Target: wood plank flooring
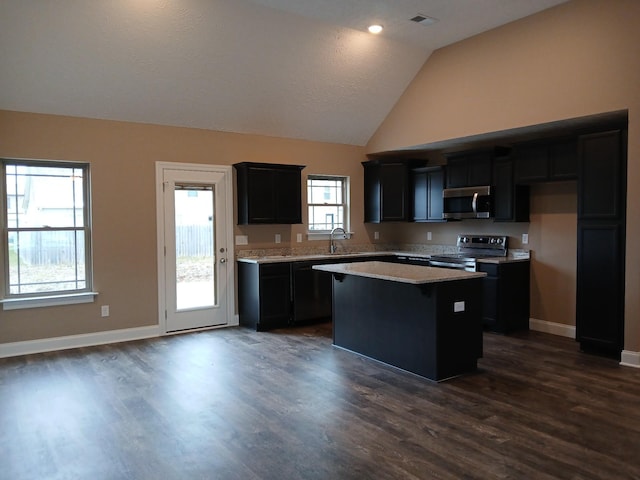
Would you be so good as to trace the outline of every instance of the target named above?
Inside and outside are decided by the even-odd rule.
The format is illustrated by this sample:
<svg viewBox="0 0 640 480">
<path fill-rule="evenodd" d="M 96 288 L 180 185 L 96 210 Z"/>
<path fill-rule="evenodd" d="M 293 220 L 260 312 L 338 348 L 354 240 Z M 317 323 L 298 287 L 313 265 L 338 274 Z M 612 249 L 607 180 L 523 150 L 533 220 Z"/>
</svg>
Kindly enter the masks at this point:
<svg viewBox="0 0 640 480">
<path fill-rule="evenodd" d="M 640 370 L 619 366 L 617 361 L 581 353 L 573 340 L 532 332 L 507 337 L 486 333 L 479 372 L 438 384 L 331 346 L 331 324 L 322 325 L 260 333 L 240 327 L 141 341 L 0 360 L 0 479 L 494 479 L 640 479 Z"/>
</svg>

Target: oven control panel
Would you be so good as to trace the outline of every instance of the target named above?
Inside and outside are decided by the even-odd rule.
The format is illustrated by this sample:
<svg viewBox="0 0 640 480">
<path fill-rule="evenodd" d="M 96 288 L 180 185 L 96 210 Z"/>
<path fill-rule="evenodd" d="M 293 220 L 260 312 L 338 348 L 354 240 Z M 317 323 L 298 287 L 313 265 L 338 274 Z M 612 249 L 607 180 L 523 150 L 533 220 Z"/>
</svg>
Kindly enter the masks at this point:
<svg viewBox="0 0 640 480">
<path fill-rule="evenodd" d="M 460 234 L 457 238 L 457 246 L 461 254 L 462 253 L 469 251 L 469 252 L 480 251 L 487 254 L 506 255 L 507 249 L 508 237 L 501 235 L 480 235 Z"/>
</svg>

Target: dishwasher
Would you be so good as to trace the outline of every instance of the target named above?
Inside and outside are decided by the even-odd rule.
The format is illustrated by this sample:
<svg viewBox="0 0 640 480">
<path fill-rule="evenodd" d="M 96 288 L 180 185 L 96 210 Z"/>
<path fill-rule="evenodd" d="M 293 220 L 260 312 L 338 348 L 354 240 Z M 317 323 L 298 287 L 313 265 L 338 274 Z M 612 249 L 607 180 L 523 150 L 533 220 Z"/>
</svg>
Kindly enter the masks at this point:
<svg viewBox="0 0 640 480">
<path fill-rule="evenodd" d="M 316 265 L 320 262 L 294 262 L 292 265 L 292 280 L 293 320 L 294 324 L 324 320 L 330 320 L 332 315 L 332 274 L 312 269 L 312 265 Z"/>
</svg>

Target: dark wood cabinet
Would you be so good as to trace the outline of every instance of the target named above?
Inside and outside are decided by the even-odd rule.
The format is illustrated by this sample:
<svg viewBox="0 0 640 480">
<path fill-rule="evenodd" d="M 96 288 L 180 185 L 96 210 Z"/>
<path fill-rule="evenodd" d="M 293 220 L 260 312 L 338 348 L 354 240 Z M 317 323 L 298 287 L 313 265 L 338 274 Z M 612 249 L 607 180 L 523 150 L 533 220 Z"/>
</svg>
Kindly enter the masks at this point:
<svg viewBox="0 0 640 480">
<path fill-rule="evenodd" d="M 261 331 L 327 319 L 331 317 L 331 274 L 312 269 L 313 265 L 327 263 L 346 263 L 368 261 L 394 261 L 395 255 L 385 255 L 342 257 L 303 261 L 290 261 L 267 263 L 237 262 L 238 282 L 238 307 L 240 324 Z"/>
<path fill-rule="evenodd" d="M 577 142 L 575 138 L 550 140 L 517 145 L 514 151 L 514 157 L 516 162 L 515 179 L 516 184 L 525 184 L 539 182 L 574 180 L 578 177 L 578 159 Z"/>
<path fill-rule="evenodd" d="M 238 303 L 240 324 L 261 331 L 287 326 L 290 322 L 292 309 L 291 284 L 291 263 L 281 263 L 263 264 L 238 262 Z"/>
<path fill-rule="evenodd" d="M 424 167 L 411 170 L 411 191 L 413 200 L 412 205 L 412 220 L 415 222 L 443 222 L 443 199 L 442 194 L 444 186 L 444 169 L 441 167 Z"/>
<path fill-rule="evenodd" d="M 623 346 L 624 320 L 624 275 L 623 226 L 616 222 L 611 223 L 601 222 L 579 222 L 578 229 L 576 336 L 583 349 L 599 351 L 619 356 Z"/>
<path fill-rule="evenodd" d="M 305 166 L 243 162 L 235 165 L 237 180 L 237 197 L 238 225 L 255 224 L 293 224 L 302 223 L 301 171 Z"/>
<path fill-rule="evenodd" d="M 492 181 L 492 159 L 493 155 L 492 151 L 475 151 L 471 152 L 465 152 L 447 155 L 446 176 L 446 188 L 454 188 L 472 186 L 491 185 Z"/>
<path fill-rule="evenodd" d="M 514 181 L 514 162 L 510 157 L 494 158 L 493 167 L 493 182 L 494 222 L 528 222 L 530 209 L 529 200 L 529 187 L 525 185 L 516 185 Z"/>
<path fill-rule="evenodd" d="M 579 136 L 578 225 L 577 268 L 576 336 L 583 350 L 600 352 L 619 358 L 624 345 L 625 239 L 626 211 L 625 207 L 626 189 L 626 131 L 617 130 Z"/>
<path fill-rule="evenodd" d="M 364 214 L 366 223 L 396 222 L 409 221 L 411 212 L 410 203 L 410 185 L 409 170 L 414 163 L 402 161 L 370 161 L 362 163 L 364 170 L 364 193 L 365 199 Z"/>
<path fill-rule="evenodd" d="M 488 273 L 483 279 L 483 324 L 487 330 L 505 334 L 529 329 L 530 301 L 530 261 L 506 262 L 496 264 L 478 262 L 477 271 Z"/>
<path fill-rule="evenodd" d="M 580 176 L 578 186 L 578 219 L 583 220 L 604 220 L 621 219 L 623 215 L 623 206 L 626 195 L 624 189 L 625 185 L 623 174 L 622 135 L 620 131 L 613 131 L 581 136 L 579 143 L 580 167 Z"/>
</svg>

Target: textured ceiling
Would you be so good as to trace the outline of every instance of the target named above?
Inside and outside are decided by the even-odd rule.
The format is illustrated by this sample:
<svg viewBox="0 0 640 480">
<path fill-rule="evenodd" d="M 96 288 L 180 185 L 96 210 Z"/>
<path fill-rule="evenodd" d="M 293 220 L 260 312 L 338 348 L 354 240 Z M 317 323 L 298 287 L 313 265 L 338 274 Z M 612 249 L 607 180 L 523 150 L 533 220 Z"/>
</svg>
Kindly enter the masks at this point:
<svg viewBox="0 0 640 480">
<path fill-rule="evenodd" d="M 360 145 L 366 143 L 434 49 L 563 2 L 559 0 L 115 0 L 101 1 L 73 0 L 0 0 L 0 109 L 35 112 L 181 126 Z M 420 12 L 440 20 L 428 28 L 407 20 Z M 382 35 L 374 36 L 364 32 L 373 20 L 386 26 Z"/>
</svg>

